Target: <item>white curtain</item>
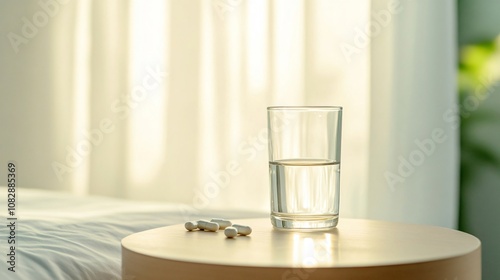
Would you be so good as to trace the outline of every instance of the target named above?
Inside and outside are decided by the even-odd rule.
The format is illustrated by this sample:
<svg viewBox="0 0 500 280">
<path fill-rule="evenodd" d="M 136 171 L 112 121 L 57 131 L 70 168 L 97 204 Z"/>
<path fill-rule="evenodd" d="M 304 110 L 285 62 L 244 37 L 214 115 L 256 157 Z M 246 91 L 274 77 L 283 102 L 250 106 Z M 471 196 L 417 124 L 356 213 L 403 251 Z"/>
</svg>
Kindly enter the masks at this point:
<svg viewBox="0 0 500 280">
<path fill-rule="evenodd" d="M 454 1 L 426 1 L 401 1 L 401 13 L 396 16 L 386 30 L 372 40 L 371 59 L 371 81 L 369 181 L 367 196 L 367 214 L 372 218 L 435 224 L 456 228 L 458 219 L 459 132 L 458 128 L 456 74 L 457 65 L 456 40 L 456 10 Z M 372 2 L 372 14 L 382 10 L 393 1 L 379 0 Z"/>
<path fill-rule="evenodd" d="M 439 1 L 249 0 L 54 1 L 24 2 L 9 0 L 0 2 L 1 32 L 4 38 L 0 46 L 1 122 L 0 161 L 15 160 L 19 165 L 20 186 L 135 199 L 183 202 L 201 212 L 207 208 L 240 208 L 267 211 L 269 206 L 266 107 L 272 105 L 339 105 L 344 107 L 341 190 L 341 212 L 344 217 L 373 218 L 433 224 L 455 227 L 457 212 L 457 132 L 446 112 L 455 104 L 455 14 L 453 1 Z M 412 173 L 399 174 L 400 158 L 414 164 Z M 432 132 L 442 129 L 443 143 L 434 143 Z M 419 148 L 433 146 L 425 141 L 429 136 L 435 147 L 431 152 Z"/>
</svg>

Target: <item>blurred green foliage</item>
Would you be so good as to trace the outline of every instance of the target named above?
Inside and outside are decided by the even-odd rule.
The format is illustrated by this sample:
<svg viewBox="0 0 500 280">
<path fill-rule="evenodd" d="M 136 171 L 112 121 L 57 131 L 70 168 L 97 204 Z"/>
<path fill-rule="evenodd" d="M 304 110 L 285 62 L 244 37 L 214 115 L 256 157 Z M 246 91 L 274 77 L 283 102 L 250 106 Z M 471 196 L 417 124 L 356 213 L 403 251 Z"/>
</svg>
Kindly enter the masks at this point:
<svg viewBox="0 0 500 280">
<path fill-rule="evenodd" d="M 500 220 L 497 215 L 500 211 L 500 40 L 496 39 L 488 42 L 464 46 L 460 49 L 460 58 L 458 74 L 459 98 L 461 155 L 460 166 L 460 212 L 459 229 L 472 234 L 479 238 L 482 243 L 482 257 L 483 279 L 500 280 L 500 269 L 498 265 L 500 258 Z"/>
<path fill-rule="evenodd" d="M 481 128 L 490 124 L 496 127 L 496 122 L 500 120 L 500 103 L 498 103 L 496 95 L 498 90 L 500 77 L 500 48 L 497 40 L 493 41 L 474 45 L 466 46 L 461 49 L 458 75 L 461 128 L 461 182 L 465 183 L 474 169 L 486 165 L 500 166 L 500 142 L 496 145 L 488 145 L 484 140 L 490 136 L 479 132 L 477 128 Z M 495 133 L 490 130 L 488 134 Z"/>
<path fill-rule="evenodd" d="M 459 71 L 459 88 L 462 94 L 471 94 L 477 85 L 481 82 L 481 78 L 487 74 L 487 62 L 492 59 L 494 53 L 497 51 L 495 41 L 485 43 L 467 46 L 463 47 L 460 52 Z"/>
</svg>

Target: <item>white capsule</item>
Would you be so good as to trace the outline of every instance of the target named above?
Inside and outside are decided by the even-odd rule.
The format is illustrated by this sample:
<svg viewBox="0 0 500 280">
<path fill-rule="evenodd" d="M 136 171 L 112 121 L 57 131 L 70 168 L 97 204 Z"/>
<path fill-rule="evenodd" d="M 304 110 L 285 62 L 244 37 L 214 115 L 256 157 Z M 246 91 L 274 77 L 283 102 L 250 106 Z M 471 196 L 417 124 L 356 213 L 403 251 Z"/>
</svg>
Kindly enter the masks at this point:
<svg viewBox="0 0 500 280">
<path fill-rule="evenodd" d="M 209 221 L 205 220 L 200 220 L 196 222 L 197 224 L 198 229 L 202 230 L 202 232 L 205 228 L 204 229 L 205 224 Z"/>
<path fill-rule="evenodd" d="M 224 229 L 232 225 L 232 222 L 228 220 L 219 218 L 214 218 L 210 220 L 212 221 L 210 222 L 214 222 L 219 224 L 220 229 Z"/>
<path fill-rule="evenodd" d="M 232 226 L 225 228 L 224 233 L 228 238 L 232 238 L 236 236 L 237 236 L 238 232 L 238 230 L 234 227 L 230 227 Z"/>
<path fill-rule="evenodd" d="M 252 231 L 251 227 L 243 225 L 235 224 L 233 224 L 232 227 L 236 228 L 238 232 L 238 234 L 245 235 L 247 235 L 251 234 Z"/>
<path fill-rule="evenodd" d="M 191 231 L 197 229 L 198 225 L 197 222 L 190 221 L 185 223 L 185 228 L 189 231 Z"/>
<path fill-rule="evenodd" d="M 198 221 L 198 228 L 201 229 L 215 232 L 219 230 L 219 224 L 213 222 L 209 222 L 205 220 L 202 220 Z"/>
<path fill-rule="evenodd" d="M 198 229 L 202 231 L 205 230 L 205 224 L 209 222 L 206 220 L 200 220 L 195 223 L 198 225 Z"/>
</svg>

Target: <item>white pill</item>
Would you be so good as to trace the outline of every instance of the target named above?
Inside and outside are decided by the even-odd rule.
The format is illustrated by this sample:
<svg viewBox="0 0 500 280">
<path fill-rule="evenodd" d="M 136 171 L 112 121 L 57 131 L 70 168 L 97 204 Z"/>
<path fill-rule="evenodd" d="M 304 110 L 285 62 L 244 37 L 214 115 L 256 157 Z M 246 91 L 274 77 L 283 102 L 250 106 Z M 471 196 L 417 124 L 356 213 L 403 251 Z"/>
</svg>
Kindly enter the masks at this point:
<svg viewBox="0 0 500 280">
<path fill-rule="evenodd" d="M 205 224 L 209 222 L 206 220 L 198 220 L 200 221 L 196 221 L 197 226 L 198 224 L 198 229 L 202 231 L 205 230 Z"/>
<path fill-rule="evenodd" d="M 191 222 L 186 222 L 185 224 L 185 228 L 189 231 L 190 231 L 194 230 L 198 228 L 198 226 L 197 222 L 195 222 L 189 221 Z"/>
<path fill-rule="evenodd" d="M 219 218 L 214 218 L 210 220 L 212 221 L 210 222 L 214 222 L 219 224 L 220 229 L 224 229 L 232 225 L 232 223 L 231 221 Z"/>
<path fill-rule="evenodd" d="M 206 229 L 204 228 L 205 224 L 209 221 L 205 220 L 200 220 L 196 222 L 197 224 L 198 229 L 202 230 Z"/>
<path fill-rule="evenodd" d="M 219 224 L 212 222 L 210 222 L 203 220 L 199 221 L 198 222 L 198 228 L 206 230 L 215 232 L 219 230 Z"/>
<path fill-rule="evenodd" d="M 238 234 L 244 235 L 248 235 L 251 234 L 252 230 L 251 227 L 243 225 L 235 224 L 233 224 L 232 227 L 236 228 L 238 230 Z"/>
<path fill-rule="evenodd" d="M 238 230 L 236 228 L 232 227 L 227 227 L 226 229 L 225 227 L 224 233 L 228 238 L 232 238 L 236 236 L 237 236 L 238 232 Z"/>
</svg>

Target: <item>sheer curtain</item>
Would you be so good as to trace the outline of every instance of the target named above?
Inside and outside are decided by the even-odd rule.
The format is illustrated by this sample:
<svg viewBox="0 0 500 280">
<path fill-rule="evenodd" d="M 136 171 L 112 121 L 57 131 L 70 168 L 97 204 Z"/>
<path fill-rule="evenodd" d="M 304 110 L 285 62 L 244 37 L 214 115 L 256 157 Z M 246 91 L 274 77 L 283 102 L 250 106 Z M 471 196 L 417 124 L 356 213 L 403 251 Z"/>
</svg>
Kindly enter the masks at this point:
<svg viewBox="0 0 500 280">
<path fill-rule="evenodd" d="M 272 105 L 339 105 L 344 107 L 341 212 L 346 217 L 361 217 L 455 226 L 457 196 L 457 137 L 452 122 L 442 116 L 455 104 L 454 73 L 454 1 L 424 1 L 266 0 L 72 1 L 54 1 L 35 3 L 1 2 L 2 32 L 0 78 L 2 89 L 1 160 L 17 160 L 20 167 L 20 186 L 135 199 L 181 202 L 200 212 L 207 208 L 241 208 L 267 211 L 269 198 L 267 156 L 266 107 Z M 414 164 L 411 174 L 399 174 L 400 158 Z M 432 151 L 421 151 L 415 141 L 423 141 L 430 137 L 435 146 Z M 443 129 L 446 142 L 434 143 L 433 129 Z M 415 149 L 424 155 L 423 163 L 415 154 Z"/>
</svg>

